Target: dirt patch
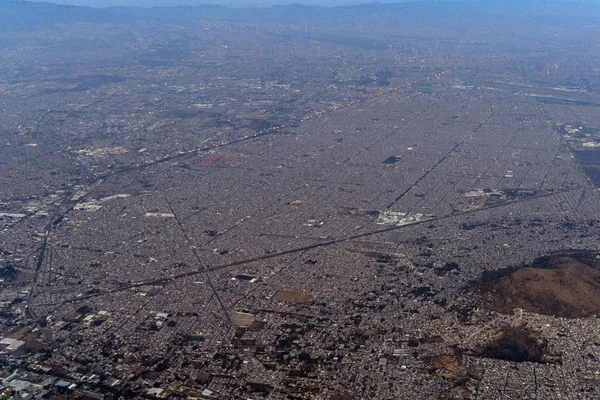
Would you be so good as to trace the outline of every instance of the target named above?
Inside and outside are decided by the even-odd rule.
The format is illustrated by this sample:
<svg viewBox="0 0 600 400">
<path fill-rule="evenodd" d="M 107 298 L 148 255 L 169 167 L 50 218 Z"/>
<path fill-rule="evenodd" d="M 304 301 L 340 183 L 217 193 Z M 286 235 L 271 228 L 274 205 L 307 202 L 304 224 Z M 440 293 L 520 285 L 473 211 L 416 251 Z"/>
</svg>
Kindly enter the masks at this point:
<svg viewBox="0 0 600 400">
<path fill-rule="evenodd" d="M 477 290 L 482 297 L 484 307 L 501 313 L 512 314 L 516 308 L 539 314 L 568 318 L 580 318 L 589 317 L 600 313 L 600 277 L 599 260 L 596 252 L 578 251 L 572 251 L 553 254 L 537 259 L 531 265 L 490 273 L 483 277 L 482 282 L 478 285 Z"/>
<path fill-rule="evenodd" d="M 371 328 L 363 331 L 362 335 L 366 337 L 375 336 L 379 334 L 380 333 L 379 329 L 375 328 Z"/>
<path fill-rule="evenodd" d="M 453 355 L 437 355 L 426 358 L 426 362 L 436 369 L 443 370 L 449 372 L 456 373 L 459 371 L 460 363 L 460 357 Z"/>
<path fill-rule="evenodd" d="M 490 358 L 498 359 L 517 362 L 536 362 L 541 363 L 545 361 L 545 354 L 547 347 L 547 341 L 543 339 L 539 333 L 524 327 L 518 327 L 508 326 L 499 332 L 482 350 L 479 355 Z"/>
<path fill-rule="evenodd" d="M 252 314 L 241 312 L 234 312 L 231 316 L 231 320 L 235 327 L 247 327 L 251 326 L 254 321 L 254 315 Z"/>
<path fill-rule="evenodd" d="M 354 400 L 354 399 L 351 395 L 344 393 L 340 393 L 342 394 L 336 394 L 330 397 L 330 400 Z"/>
<path fill-rule="evenodd" d="M 309 295 L 303 292 L 280 290 L 275 293 L 272 299 L 279 302 L 296 304 L 305 303 L 310 299 Z"/>
</svg>

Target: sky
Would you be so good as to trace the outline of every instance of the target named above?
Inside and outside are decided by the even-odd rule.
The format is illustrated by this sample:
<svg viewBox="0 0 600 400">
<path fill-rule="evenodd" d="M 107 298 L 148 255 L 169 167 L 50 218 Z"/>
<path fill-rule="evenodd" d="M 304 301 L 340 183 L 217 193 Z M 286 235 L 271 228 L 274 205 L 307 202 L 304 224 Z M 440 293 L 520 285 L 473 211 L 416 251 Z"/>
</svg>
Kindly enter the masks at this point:
<svg viewBox="0 0 600 400">
<path fill-rule="evenodd" d="M 62 4 L 77 5 L 83 5 L 95 7 L 102 7 L 119 5 L 136 6 L 155 6 L 213 4 L 225 5 L 235 7 L 256 6 L 261 7 L 266 6 L 290 4 L 297 4 L 327 6 L 352 5 L 374 2 L 385 3 L 395 3 L 407 0 L 29 0 L 39 2 L 41 1 Z"/>
<path fill-rule="evenodd" d="M 45 2 L 72 5 L 82 5 L 94 7 L 121 6 L 140 6 L 144 7 L 159 6 L 196 5 L 208 4 L 213 5 L 223 5 L 233 7 L 266 7 L 276 5 L 283 5 L 296 4 L 326 6 L 330 6 L 353 5 L 369 3 L 395 3 L 417 1 L 427 1 L 425 0 L 26 0 L 36 2 Z M 561 0 L 582 3 L 598 3 L 600 0 Z M 440 0 L 443 1 L 465 1 L 463 0 Z M 532 0 L 521 0 L 526 2 Z M 539 2 L 544 0 L 535 0 Z"/>
</svg>

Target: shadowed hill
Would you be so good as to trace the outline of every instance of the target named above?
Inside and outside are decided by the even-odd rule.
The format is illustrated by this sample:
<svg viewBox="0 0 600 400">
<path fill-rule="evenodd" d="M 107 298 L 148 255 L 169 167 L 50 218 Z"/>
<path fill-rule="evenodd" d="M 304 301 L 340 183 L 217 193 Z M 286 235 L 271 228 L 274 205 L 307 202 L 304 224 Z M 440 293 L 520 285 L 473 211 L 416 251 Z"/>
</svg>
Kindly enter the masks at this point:
<svg viewBox="0 0 600 400">
<path fill-rule="evenodd" d="M 482 292 L 487 294 L 486 306 L 498 312 L 510 314 L 517 308 L 540 314 L 569 318 L 590 317 L 600 312 L 600 271 L 587 260 L 580 258 L 576 255 L 555 255 L 538 260 L 532 265 L 511 272 L 484 283 L 481 287 Z"/>
</svg>

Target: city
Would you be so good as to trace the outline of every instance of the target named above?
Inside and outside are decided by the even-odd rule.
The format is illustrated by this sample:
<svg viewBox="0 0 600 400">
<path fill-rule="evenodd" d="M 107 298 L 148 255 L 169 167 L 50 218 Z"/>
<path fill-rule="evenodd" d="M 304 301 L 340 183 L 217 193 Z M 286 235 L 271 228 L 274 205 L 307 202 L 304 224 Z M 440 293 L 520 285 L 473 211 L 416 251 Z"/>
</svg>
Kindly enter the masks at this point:
<svg viewBox="0 0 600 400">
<path fill-rule="evenodd" d="M 594 399 L 599 395 L 600 236 L 600 89 L 598 9 L 588 15 L 576 7 L 566 15 L 557 3 L 546 12 L 477 5 L 471 15 L 455 3 L 437 3 L 438 10 L 416 3 L 324 9 L 296 6 L 276 7 L 267 12 L 219 7 L 106 10 L 90 18 L 84 8 L 11 1 L 0 5 L 0 15 L 10 29 L 0 33 L 1 148 L 0 235 L 1 312 L 0 327 L 0 396 L 60 399 L 168 398 L 173 399 Z M 35 30 L 19 26 L 33 12 L 46 14 Z M 16 8 L 21 16 L 7 19 Z"/>
</svg>

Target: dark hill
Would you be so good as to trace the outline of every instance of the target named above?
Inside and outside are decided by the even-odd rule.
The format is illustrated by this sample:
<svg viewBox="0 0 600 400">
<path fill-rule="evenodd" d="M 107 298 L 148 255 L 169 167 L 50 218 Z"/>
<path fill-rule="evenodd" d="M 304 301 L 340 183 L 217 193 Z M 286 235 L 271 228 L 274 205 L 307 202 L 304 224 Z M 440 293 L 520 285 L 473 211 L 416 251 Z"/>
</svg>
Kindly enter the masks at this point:
<svg viewBox="0 0 600 400">
<path fill-rule="evenodd" d="M 498 312 L 510 314 L 517 308 L 540 314 L 568 318 L 576 318 L 589 317 L 600 313 L 600 269 L 596 268 L 597 259 L 586 253 L 568 253 L 545 257 L 537 260 L 533 264 L 493 278 L 483 283 L 480 287 L 481 292 L 485 295 L 485 303 L 487 307 Z"/>
</svg>

